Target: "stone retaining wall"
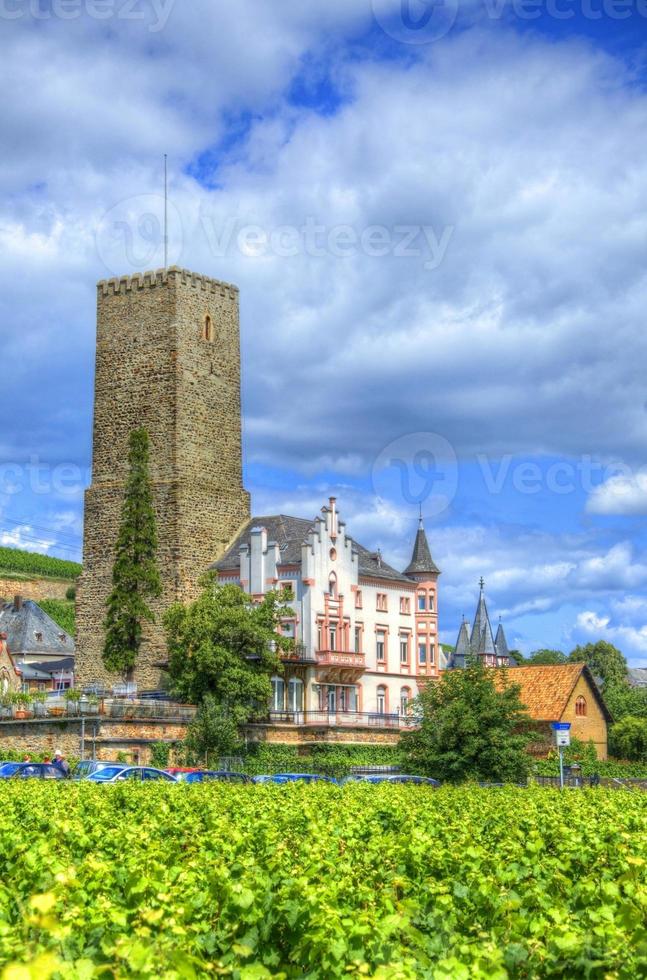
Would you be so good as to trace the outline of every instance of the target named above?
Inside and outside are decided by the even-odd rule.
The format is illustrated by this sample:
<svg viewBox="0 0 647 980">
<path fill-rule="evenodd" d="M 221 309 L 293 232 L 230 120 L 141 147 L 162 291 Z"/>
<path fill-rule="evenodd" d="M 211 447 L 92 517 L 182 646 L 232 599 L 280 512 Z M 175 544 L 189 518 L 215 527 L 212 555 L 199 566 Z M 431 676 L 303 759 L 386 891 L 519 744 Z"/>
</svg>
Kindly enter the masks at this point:
<svg viewBox="0 0 647 980">
<path fill-rule="evenodd" d="M 73 579 L 65 580 L 43 578 L 25 579 L 0 578 L 0 598 L 10 601 L 18 594 L 24 598 L 38 602 L 44 599 L 53 599 L 64 600 L 68 589 L 76 584 Z"/>
</svg>

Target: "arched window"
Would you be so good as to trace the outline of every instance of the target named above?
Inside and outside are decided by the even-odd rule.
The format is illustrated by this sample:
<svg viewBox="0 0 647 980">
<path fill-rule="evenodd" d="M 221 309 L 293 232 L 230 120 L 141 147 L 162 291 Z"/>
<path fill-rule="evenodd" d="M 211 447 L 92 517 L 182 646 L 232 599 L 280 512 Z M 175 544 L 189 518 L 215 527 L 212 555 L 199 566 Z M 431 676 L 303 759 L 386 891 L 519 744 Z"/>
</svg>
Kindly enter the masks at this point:
<svg viewBox="0 0 647 980">
<path fill-rule="evenodd" d="M 579 696 L 576 700 L 575 705 L 575 710 L 576 716 L 586 716 L 587 712 L 587 704 L 586 700 L 583 696 Z"/>
<path fill-rule="evenodd" d="M 337 578 L 334 572 L 329 576 L 329 595 L 333 598 L 337 599 Z"/>
<path fill-rule="evenodd" d="M 272 690 L 272 710 L 276 712 L 281 712 L 285 710 L 285 683 L 283 678 L 275 676 L 271 678 Z"/>
<path fill-rule="evenodd" d="M 206 315 L 204 320 L 203 331 L 203 340 L 210 342 L 213 340 L 213 329 L 212 320 L 210 316 Z"/>
<path fill-rule="evenodd" d="M 402 687 L 400 695 L 400 711 L 401 715 L 406 716 L 409 712 L 409 703 L 411 699 L 411 690 L 407 687 Z"/>
<path fill-rule="evenodd" d="M 386 686 L 380 685 L 377 689 L 376 703 L 377 705 L 377 714 L 385 714 L 387 707 L 387 697 Z"/>
</svg>

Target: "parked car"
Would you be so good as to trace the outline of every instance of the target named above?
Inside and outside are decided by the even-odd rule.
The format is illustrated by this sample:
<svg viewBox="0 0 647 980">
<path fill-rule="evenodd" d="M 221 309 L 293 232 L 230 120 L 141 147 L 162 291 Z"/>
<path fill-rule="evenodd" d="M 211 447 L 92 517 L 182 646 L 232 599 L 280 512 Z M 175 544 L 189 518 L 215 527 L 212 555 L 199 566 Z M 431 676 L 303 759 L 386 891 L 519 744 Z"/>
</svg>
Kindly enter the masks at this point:
<svg viewBox="0 0 647 980">
<path fill-rule="evenodd" d="M 116 766 L 123 768 L 124 764 L 114 760 L 80 760 L 77 764 L 72 774 L 72 778 L 77 780 L 85 778 L 91 774 L 110 766 Z"/>
<path fill-rule="evenodd" d="M 308 783 L 319 782 L 324 782 L 337 784 L 337 781 L 331 777 L 318 774 L 304 773 L 282 773 L 271 775 L 262 775 L 253 777 L 253 783 L 264 783 L 269 782 L 279 784 L 283 784 L 295 782 L 304 782 Z"/>
<path fill-rule="evenodd" d="M 414 775 L 400 774 L 358 774 L 345 777 L 342 781 L 344 785 L 350 782 L 366 782 L 374 784 L 381 783 L 408 783 L 432 785 L 436 787 L 440 786 L 440 782 L 432 778 Z"/>
<path fill-rule="evenodd" d="M 7 779 L 14 778 L 19 779 L 36 778 L 55 779 L 65 779 L 63 772 L 54 765 L 47 763 L 22 763 L 8 762 L 0 767 L 0 779 Z"/>
<path fill-rule="evenodd" d="M 177 776 L 178 781 L 189 783 L 198 783 L 212 781 L 222 781 L 238 783 L 247 783 L 251 782 L 250 777 L 242 773 L 226 771 L 197 770 L 192 772 L 179 773 Z"/>
<path fill-rule="evenodd" d="M 84 780 L 99 783 L 111 783 L 123 781 L 164 781 L 177 783 L 176 777 L 164 771 L 152 767 L 138 766 L 125 766 L 118 764 L 108 766 L 87 776 Z"/>
</svg>

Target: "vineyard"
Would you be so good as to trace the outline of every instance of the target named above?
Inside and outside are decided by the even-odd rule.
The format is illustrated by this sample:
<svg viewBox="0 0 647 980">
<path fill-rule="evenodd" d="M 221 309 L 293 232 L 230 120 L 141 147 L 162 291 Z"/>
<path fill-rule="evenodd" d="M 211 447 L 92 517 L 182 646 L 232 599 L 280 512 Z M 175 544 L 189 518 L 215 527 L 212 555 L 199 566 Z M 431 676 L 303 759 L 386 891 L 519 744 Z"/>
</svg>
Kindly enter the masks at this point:
<svg viewBox="0 0 647 980">
<path fill-rule="evenodd" d="M 644 795 L 620 792 L 453 788 L 436 791 L 414 786 L 331 786 L 123 785 L 107 786 L 4 783 L 0 788 L 0 974 L 4 980 L 110 977 L 226 977 L 254 980 L 265 977 L 303 978 L 364 977 L 457 980 L 542 977 L 633 978 L 647 975 L 647 809 Z"/>
<path fill-rule="evenodd" d="M 6 547 L 0 547 L 0 573 L 8 573 L 12 575 L 44 577 L 73 580 L 79 576 L 82 569 L 80 564 L 70 561 L 49 556 Z"/>
</svg>

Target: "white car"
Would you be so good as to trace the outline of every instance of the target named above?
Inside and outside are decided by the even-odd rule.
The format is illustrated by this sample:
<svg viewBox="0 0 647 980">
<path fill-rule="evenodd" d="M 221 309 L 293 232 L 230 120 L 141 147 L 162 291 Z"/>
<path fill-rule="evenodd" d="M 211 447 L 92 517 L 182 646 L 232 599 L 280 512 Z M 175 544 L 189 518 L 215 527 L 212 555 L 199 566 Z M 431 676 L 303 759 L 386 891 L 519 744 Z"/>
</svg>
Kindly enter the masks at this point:
<svg viewBox="0 0 647 980">
<path fill-rule="evenodd" d="M 162 770 L 151 767 L 138 766 L 108 765 L 86 777 L 85 781 L 91 781 L 97 783 L 113 783 L 123 781 L 156 781 L 177 782 L 177 778 Z"/>
</svg>

